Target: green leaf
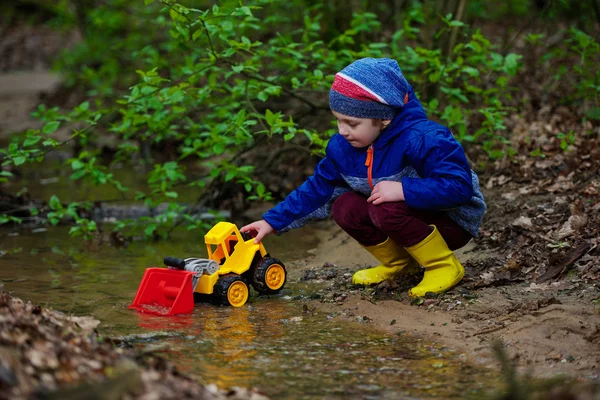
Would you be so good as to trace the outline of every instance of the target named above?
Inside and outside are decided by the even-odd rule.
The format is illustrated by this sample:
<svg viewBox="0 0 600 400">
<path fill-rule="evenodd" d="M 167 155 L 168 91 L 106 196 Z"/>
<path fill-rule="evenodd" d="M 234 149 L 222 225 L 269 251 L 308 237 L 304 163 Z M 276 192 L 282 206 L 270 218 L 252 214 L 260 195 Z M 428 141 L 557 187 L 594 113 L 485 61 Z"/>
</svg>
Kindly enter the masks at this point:
<svg viewBox="0 0 600 400">
<path fill-rule="evenodd" d="M 257 96 L 258 99 L 264 102 L 268 99 L 268 95 L 265 91 L 261 91 Z"/>
<path fill-rule="evenodd" d="M 154 0 L 144 0 L 145 5 L 148 5 L 154 2 Z"/>
<path fill-rule="evenodd" d="M 222 154 L 225 150 L 225 144 L 221 142 L 214 144 L 212 148 L 213 152 L 217 155 Z"/>
<path fill-rule="evenodd" d="M 155 231 L 157 227 L 156 224 L 150 224 L 145 228 L 144 232 L 146 236 L 151 236 Z"/>
<path fill-rule="evenodd" d="M 236 49 L 232 47 L 229 48 L 222 52 L 223 57 L 230 57 L 234 54 L 236 53 Z"/>
<path fill-rule="evenodd" d="M 177 173 L 175 170 L 171 169 L 167 169 L 165 172 L 168 179 L 172 181 L 176 181 L 177 179 Z"/>
<path fill-rule="evenodd" d="M 267 109 L 265 113 L 265 119 L 268 125 L 272 127 L 274 124 L 276 120 L 276 119 L 273 113 L 270 109 Z"/>
<path fill-rule="evenodd" d="M 480 75 L 478 70 L 475 68 L 466 66 L 466 67 L 463 68 L 463 71 L 472 77 L 477 77 Z"/>
<path fill-rule="evenodd" d="M 511 53 L 506 56 L 505 61 L 505 71 L 509 74 L 514 76 L 517 72 L 519 67 L 519 60 L 521 56 L 514 53 Z"/>
<path fill-rule="evenodd" d="M 87 171 L 83 169 L 80 169 L 75 172 L 70 176 L 70 180 L 75 180 L 79 179 L 87 174 Z"/>
<path fill-rule="evenodd" d="M 204 30 L 202 28 L 195 31 L 192 36 L 192 40 L 195 41 L 204 33 Z"/>
<path fill-rule="evenodd" d="M 243 123 L 246 117 L 246 111 L 247 110 L 243 109 L 239 111 L 236 117 L 236 125 L 241 126 L 242 126 Z"/>
<path fill-rule="evenodd" d="M 23 156 L 15 156 L 17 157 L 13 157 L 12 160 L 15 166 L 18 166 L 23 164 L 26 162 L 27 158 Z"/>
<path fill-rule="evenodd" d="M 43 128 L 42 131 L 43 134 L 51 134 L 55 132 L 58 128 L 60 126 L 60 122 L 56 121 L 55 121 L 47 123 Z"/>
<path fill-rule="evenodd" d="M 79 160 L 74 160 L 71 165 L 73 170 L 77 170 L 83 168 L 85 164 Z"/>
<path fill-rule="evenodd" d="M 431 100 L 428 105 L 428 108 L 430 111 L 437 110 L 437 109 L 439 106 L 439 100 L 434 98 L 434 99 Z"/>
<path fill-rule="evenodd" d="M 237 175 L 236 172 L 237 171 L 231 170 L 229 171 L 228 171 L 225 177 L 225 180 L 226 182 L 231 180 L 232 179 Z"/>
<path fill-rule="evenodd" d="M 471 49 L 476 53 L 481 53 L 482 49 L 481 45 L 478 43 L 474 41 L 472 41 L 466 45 L 466 47 Z"/>
<path fill-rule="evenodd" d="M 239 10 L 243 11 L 241 12 L 249 16 L 251 16 L 253 15 L 251 9 L 249 7 L 245 6 L 241 7 L 240 6 Z"/>
<path fill-rule="evenodd" d="M 62 209 L 62 205 L 60 201 L 56 195 L 52 195 L 52 196 L 49 201 L 49 205 L 52 210 L 58 210 Z"/>
<path fill-rule="evenodd" d="M 178 193 L 173 191 L 168 191 L 170 192 L 165 192 L 165 196 L 169 197 L 170 198 L 176 198 L 178 197 Z"/>
<path fill-rule="evenodd" d="M 24 147 L 28 147 L 33 145 L 40 141 L 43 138 L 40 136 L 31 136 L 33 137 L 29 137 L 24 141 L 23 145 Z"/>
</svg>

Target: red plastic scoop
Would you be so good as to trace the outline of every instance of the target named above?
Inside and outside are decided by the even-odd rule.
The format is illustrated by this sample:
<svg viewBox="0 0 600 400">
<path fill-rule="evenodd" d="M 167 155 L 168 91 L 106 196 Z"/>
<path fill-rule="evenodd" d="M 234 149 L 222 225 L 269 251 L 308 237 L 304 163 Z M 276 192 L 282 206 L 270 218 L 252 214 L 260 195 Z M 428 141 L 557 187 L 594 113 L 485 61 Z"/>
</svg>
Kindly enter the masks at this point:
<svg viewBox="0 0 600 400">
<path fill-rule="evenodd" d="M 161 268 L 147 268 L 132 304 L 128 307 L 143 312 L 161 315 L 170 315 L 190 313 L 193 311 L 194 303 L 192 280 L 194 272 Z"/>
</svg>

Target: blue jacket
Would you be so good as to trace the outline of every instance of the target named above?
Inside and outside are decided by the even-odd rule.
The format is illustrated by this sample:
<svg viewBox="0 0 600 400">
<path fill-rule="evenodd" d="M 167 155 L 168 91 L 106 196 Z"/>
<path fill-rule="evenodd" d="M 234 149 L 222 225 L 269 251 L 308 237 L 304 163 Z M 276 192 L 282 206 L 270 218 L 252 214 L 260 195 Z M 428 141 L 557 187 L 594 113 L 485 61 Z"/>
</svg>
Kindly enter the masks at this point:
<svg viewBox="0 0 600 400">
<path fill-rule="evenodd" d="M 447 128 L 428 119 L 424 110 L 414 92 L 410 92 L 408 102 L 372 145 L 371 182 L 373 186 L 381 181 L 402 181 L 405 200 L 410 208 L 445 211 L 449 217 L 473 236 L 477 235 L 486 207 L 479 185 L 478 177 L 470 168 L 462 147 Z M 352 190 L 369 197 L 371 190 L 366 163 L 368 148 L 353 148 L 339 133 L 331 137 L 326 150 L 326 157 L 319 162 L 313 175 L 276 206 L 264 214 L 263 218 L 279 233 L 302 226 L 311 220 L 327 217 L 336 198 L 344 192 Z"/>
</svg>

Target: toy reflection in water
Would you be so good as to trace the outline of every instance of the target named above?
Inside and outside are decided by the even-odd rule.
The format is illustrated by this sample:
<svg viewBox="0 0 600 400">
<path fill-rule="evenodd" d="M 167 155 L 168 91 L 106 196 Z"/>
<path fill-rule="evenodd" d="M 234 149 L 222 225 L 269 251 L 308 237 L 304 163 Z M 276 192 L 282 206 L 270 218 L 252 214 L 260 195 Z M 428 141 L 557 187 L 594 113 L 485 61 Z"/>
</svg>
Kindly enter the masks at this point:
<svg viewBox="0 0 600 400">
<path fill-rule="evenodd" d="M 161 316 L 144 313 L 137 313 L 139 326 L 151 330 L 156 333 L 164 333 L 163 339 L 168 345 L 168 350 L 160 354 L 176 364 L 178 369 L 207 383 L 214 383 L 221 388 L 227 388 L 235 386 L 256 386 L 260 381 L 258 363 L 265 361 L 270 356 L 264 353 L 265 343 L 272 343 L 283 337 L 285 332 L 282 320 L 289 317 L 290 311 L 285 302 L 268 299 L 254 299 L 252 306 L 242 307 L 216 307 L 211 304 L 197 303 L 193 315 Z"/>
</svg>

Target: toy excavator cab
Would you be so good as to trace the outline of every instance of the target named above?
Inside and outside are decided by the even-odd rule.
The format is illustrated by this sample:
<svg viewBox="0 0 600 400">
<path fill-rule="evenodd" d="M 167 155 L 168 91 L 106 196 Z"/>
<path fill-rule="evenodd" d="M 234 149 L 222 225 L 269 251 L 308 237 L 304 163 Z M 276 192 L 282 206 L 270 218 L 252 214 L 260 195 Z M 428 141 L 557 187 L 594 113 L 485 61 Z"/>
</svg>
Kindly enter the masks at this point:
<svg viewBox="0 0 600 400">
<path fill-rule="evenodd" d="M 194 307 L 193 293 L 211 295 L 217 302 L 237 307 L 243 306 L 248 301 L 250 284 L 259 294 L 276 294 L 282 290 L 287 276 L 284 264 L 277 259 L 269 257 L 263 243 L 256 244 L 249 235 L 241 233 L 233 223 L 219 222 L 204 237 L 209 259 L 189 258 L 183 260 L 173 257 L 165 257 L 164 263 L 170 268 L 147 268 L 135 298 L 130 307 L 141 311 L 164 315 L 191 313 Z"/>
<path fill-rule="evenodd" d="M 234 224 L 233 227 L 223 227 L 223 229 L 215 230 L 214 228 L 205 237 L 205 241 L 207 249 L 208 258 L 218 261 L 219 265 L 222 265 L 233 252 L 236 246 L 239 242 L 248 240 L 246 236 L 238 231 Z"/>
</svg>

